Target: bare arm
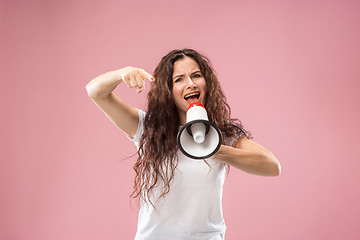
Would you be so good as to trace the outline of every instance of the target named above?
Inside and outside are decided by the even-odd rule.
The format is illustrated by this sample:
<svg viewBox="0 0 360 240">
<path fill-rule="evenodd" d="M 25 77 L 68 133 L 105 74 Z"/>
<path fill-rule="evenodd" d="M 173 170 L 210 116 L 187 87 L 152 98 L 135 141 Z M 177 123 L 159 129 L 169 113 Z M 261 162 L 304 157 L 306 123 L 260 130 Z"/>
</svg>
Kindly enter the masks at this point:
<svg viewBox="0 0 360 240">
<path fill-rule="evenodd" d="M 219 150 L 212 158 L 237 168 L 251 174 L 259 175 L 264 176 L 277 176 L 280 174 L 281 170 L 280 164 L 274 155 L 268 150 L 259 144 L 251 140 L 244 136 L 242 136 L 234 142 L 233 146 L 228 146 L 222 145 Z"/>
<path fill-rule="evenodd" d="M 134 137 L 137 129 L 139 118 L 137 110 L 128 104 L 113 92 L 113 91 L 119 84 L 123 82 L 130 88 L 137 88 L 137 92 L 140 93 L 145 86 L 144 79 L 154 79 L 151 75 L 142 69 L 130 67 L 129 67 L 107 72 L 91 80 L 86 86 L 87 94 L 93 101 L 105 114 L 114 124 L 131 137 Z"/>
</svg>

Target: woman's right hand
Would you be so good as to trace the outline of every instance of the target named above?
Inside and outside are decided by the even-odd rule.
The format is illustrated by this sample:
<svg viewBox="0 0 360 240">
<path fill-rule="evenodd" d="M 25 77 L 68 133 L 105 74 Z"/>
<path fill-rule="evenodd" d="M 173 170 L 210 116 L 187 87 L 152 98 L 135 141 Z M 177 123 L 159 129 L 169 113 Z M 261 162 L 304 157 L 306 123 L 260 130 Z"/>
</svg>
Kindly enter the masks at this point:
<svg viewBox="0 0 360 240">
<path fill-rule="evenodd" d="M 146 79 L 150 81 L 155 81 L 154 77 L 153 76 L 142 69 L 134 67 L 126 67 L 118 70 L 122 81 L 130 88 L 137 88 L 138 93 L 142 92 L 145 88 L 145 81 Z"/>
<path fill-rule="evenodd" d="M 137 109 L 129 105 L 112 91 L 123 81 L 129 88 L 137 88 L 137 92 L 139 93 L 145 89 L 145 79 L 149 79 L 151 81 L 155 81 L 154 77 L 142 69 L 133 67 L 126 67 L 124 68 L 107 72 L 93 79 L 86 85 L 86 89 L 89 96 L 114 124 L 129 136 L 134 137 L 138 127 L 139 117 Z"/>
</svg>

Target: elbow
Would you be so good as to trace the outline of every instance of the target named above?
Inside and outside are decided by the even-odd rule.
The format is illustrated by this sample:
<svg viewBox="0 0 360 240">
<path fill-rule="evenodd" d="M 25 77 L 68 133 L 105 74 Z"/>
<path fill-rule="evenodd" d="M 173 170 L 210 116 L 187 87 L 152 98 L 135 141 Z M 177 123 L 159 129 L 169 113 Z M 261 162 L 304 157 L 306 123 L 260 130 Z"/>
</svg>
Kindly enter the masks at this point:
<svg viewBox="0 0 360 240">
<path fill-rule="evenodd" d="M 91 85 L 89 82 L 85 87 L 86 91 L 88 96 L 91 97 L 93 93 L 92 92 Z"/>
<path fill-rule="evenodd" d="M 267 156 L 268 160 L 271 164 L 270 176 L 279 176 L 281 173 L 281 167 L 280 163 L 272 153 Z"/>
<path fill-rule="evenodd" d="M 93 85 L 95 84 L 89 83 L 88 83 L 85 88 L 86 88 L 87 95 L 92 99 L 96 98 L 98 96 L 98 92 L 95 86 Z"/>
<path fill-rule="evenodd" d="M 274 176 L 279 176 L 281 173 L 281 166 L 279 162 L 277 161 L 274 173 L 273 177 Z"/>
<path fill-rule="evenodd" d="M 103 90 L 99 84 L 96 84 L 91 82 L 87 84 L 85 88 L 86 88 L 87 94 L 92 100 L 95 100 L 104 98 L 110 95 L 112 93 L 107 93 Z"/>
</svg>

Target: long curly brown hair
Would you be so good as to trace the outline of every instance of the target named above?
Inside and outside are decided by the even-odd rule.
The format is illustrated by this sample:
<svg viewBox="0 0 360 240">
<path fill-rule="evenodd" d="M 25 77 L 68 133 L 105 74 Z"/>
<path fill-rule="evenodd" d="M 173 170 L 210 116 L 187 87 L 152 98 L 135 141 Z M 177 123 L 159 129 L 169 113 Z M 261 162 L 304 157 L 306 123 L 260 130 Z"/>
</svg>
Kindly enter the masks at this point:
<svg viewBox="0 0 360 240">
<path fill-rule="evenodd" d="M 166 195 L 170 190 L 170 184 L 174 177 L 174 173 L 178 163 L 178 149 L 176 138 L 179 129 L 180 121 L 178 111 L 175 105 L 172 91 L 173 87 L 173 66 L 176 61 L 189 56 L 197 62 L 204 77 L 206 82 L 206 98 L 205 107 L 207 111 L 209 120 L 217 125 L 221 131 L 223 136 L 222 143 L 226 145 L 226 137 L 232 136 L 236 139 L 243 135 L 251 139 L 251 132 L 245 131 L 239 119 L 231 119 L 231 111 L 209 60 L 206 57 L 191 49 L 183 49 L 181 50 L 173 50 L 161 59 L 153 74 L 155 81 L 151 83 L 151 88 L 148 94 L 148 104 L 144 124 L 144 132 L 140 141 L 137 161 L 133 167 L 136 174 L 134 182 L 134 190 L 130 197 L 141 199 L 148 203 L 149 201 L 154 208 L 151 196 L 152 191 L 159 183 L 163 183 L 160 194 L 157 200 Z"/>
</svg>

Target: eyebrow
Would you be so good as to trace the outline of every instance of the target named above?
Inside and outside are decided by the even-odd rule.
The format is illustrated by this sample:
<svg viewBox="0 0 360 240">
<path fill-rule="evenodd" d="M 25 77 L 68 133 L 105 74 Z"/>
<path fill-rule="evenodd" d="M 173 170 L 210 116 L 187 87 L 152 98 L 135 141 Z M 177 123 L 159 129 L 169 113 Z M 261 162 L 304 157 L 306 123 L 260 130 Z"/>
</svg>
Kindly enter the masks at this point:
<svg viewBox="0 0 360 240">
<path fill-rule="evenodd" d="M 190 75 L 192 75 L 196 73 L 201 73 L 201 71 L 199 70 L 195 71 Z M 183 74 L 179 75 L 178 75 L 172 78 L 174 79 L 178 77 L 181 77 L 185 75 Z"/>
</svg>

